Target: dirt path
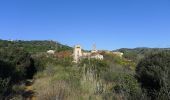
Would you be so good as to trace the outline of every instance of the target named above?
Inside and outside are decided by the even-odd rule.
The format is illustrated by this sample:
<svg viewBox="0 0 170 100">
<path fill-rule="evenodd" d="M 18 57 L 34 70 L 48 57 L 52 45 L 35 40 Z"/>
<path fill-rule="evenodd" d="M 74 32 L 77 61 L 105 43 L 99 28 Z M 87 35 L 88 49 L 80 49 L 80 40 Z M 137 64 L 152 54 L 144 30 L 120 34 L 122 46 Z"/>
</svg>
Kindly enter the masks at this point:
<svg viewBox="0 0 170 100">
<path fill-rule="evenodd" d="M 32 81 L 34 80 L 27 80 L 25 83 L 26 88 L 25 89 L 23 95 L 23 97 L 27 100 L 37 100 L 36 97 L 36 93 L 32 86 L 34 82 Z"/>
</svg>

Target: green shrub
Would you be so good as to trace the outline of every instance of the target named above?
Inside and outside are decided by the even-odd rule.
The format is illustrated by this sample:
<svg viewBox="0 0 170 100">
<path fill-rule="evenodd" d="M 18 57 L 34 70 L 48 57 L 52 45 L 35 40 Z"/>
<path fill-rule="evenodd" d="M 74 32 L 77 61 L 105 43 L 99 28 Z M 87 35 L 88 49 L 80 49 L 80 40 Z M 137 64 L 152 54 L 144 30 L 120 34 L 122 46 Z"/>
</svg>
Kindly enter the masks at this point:
<svg viewBox="0 0 170 100">
<path fill-rule="evenodd" d="M 146 89 L 148 93 L 148 95 L 154 98 L 158 97 L 158 94 L 160 94 L 161 90 L 164 89 L 165 93 L 170 93 L 170 79 L 170 51 L 161 51 L 163 52 L 153 53 L 147 56 L 143 59 L 141 60 L 137 66 L 136 71 L 136 75 L 139 81 L 140 83 L 141 81 L 142 88 Z"/>
<path fill-rule="evenodd" d="M 94 75 L 95 73 L 96 78 L 99 78 L 103 72 L 106 72 L 109 68 L 109 66 L 107 62 L 105 61 L 100 60 L 96 59 L 83 59 L 80 64 L 79 66 L 81 66 L 79 67 L 85 66 L 85 72 L 89 71 L 89 70 L 93 71 Z"/>
<path fill-rule="evenodd" d="M 8 78 L 4 79 L 0 78 L 0 98 L 4 98 L 3 97 L 7 91 L 9 87 L 9 83 L 10 79 Z"/>
<path fill-rule="evenodd" d="M 141 93 L 141 90 L 139 85 L 137 81 L 134 77 L 133 75 L 127 74 L 119 74 L 119 77 L 118 75 L 116 81 L 115 79 L 116 84 L 113 88 L 113 91 L 119 94 L 123 94 L 131 96 L 133 96 L 137 95 Z"/>
<path fill-rule="evenodd" d="M 22 49 L 23 48 L 13 47 L 10 47 L 6 48 L 0 48 L 0 79 L 2 79 L 3 81 L 1 85 L 0 87 L 2 88 L 3 85 L 3 89 L 0 89 L 1 92 L 5 92 L 2 94 L 5 94 L 6 97 L 14 92 L 15 92 L 12 87 L 16 84 L 19 84 L 23 82 L 27 79 L 32 79 L 34 74 L 36 73 L 36 70 L 34 65 L 34 61 L 29 53 Z M 4 82 L 6 82 L 9 84 L 5 84 L 4 86 Z M 6 81 L 3 80 L 9 79 L 10 80 Z"/>
</svg>

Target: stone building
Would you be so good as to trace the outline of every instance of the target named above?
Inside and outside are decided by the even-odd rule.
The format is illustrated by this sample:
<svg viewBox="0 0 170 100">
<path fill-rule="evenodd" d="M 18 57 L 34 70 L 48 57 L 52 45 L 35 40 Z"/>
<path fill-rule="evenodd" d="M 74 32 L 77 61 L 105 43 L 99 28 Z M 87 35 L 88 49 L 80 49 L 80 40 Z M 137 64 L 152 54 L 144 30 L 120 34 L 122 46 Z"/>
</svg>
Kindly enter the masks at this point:
<svg viewBox="0 0 170 100">
<path fill-rule="evenodd" d="M 77 62 L 79 61 L 83 54 L 82 55 L 82 50 L 80 45 L 75 45 L 74 47 L 73 56 L 74 62 L 78 63 Z"/>
<path fill-rule="evenodd" d="M 48 49 L 47 54 L 54 54 L 56 52 L 53 50 L 49 50 Z"/>
<path fill-rule="evenodd" d="M 80 45 L 76 45 L 74 46 L 73 57 L 74 61 L 72 62 L 78 63 L 81 59 L 86 58 L 91 58 L 96 59 L 103 60 L 103 55 L 99 54 L 98 49 L 97 51 L 95 45 L 93 46 L 93 50 L 90 51 L 92 52 L 83 52 L 81 46 Z"/>
<path fill-rule="evenodd" d="M 99 60 L 103 60 L 103 55 L 102 55 L 98 53 L 94 54 L 91 54 L 90 58 L 99 59 Z"/>
</svg>

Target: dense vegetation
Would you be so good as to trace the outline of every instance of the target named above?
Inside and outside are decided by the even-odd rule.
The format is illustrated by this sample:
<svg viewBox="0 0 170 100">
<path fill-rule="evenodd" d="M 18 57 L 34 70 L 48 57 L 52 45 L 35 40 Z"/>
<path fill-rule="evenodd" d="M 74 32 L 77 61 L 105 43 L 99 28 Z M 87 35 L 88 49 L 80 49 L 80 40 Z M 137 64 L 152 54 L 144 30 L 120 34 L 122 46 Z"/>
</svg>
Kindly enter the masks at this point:
<svg viewBox="0 0 170 100">
<path fill-rule="evenodd" d="M 0 43 L 0 99 L 6 99 L 21 100 L 34 97 L 38 100 L 101 100 L 156 100 L 170 100 L 170 73 L 170 53 L 169 49 L 151 49 L 147 48 L 127 49 L 123 49 L 117 50 L 124 53 L 123 57 L 116 56 L 111 53 L 105 52 L 101 52 L 104 56 L 104 60 L 89 59 L 85 59 L 81 60 L 78 64 L 73 63 L 72 56 L 72 48 L 52 41 L 9 41 L 1 40 Z M 57 51 L 53 55 L 45 53 L 49 49 Z M 32 85 L 28 87 L 27 84 L 28 80 L 33 80 Z"/>
<path fill-rule="evenodd" d="M 39 60 L 42 54 L 51 49 L 54 50 L 58 51 L 71 50 L 71 48 L 67 46 L 51 41 L 12 41 L 0 40 L 0 98 L 4 98 L 4 97 L 17 94 L 17 92 L 21 92 L 23 91 L 14 90 L 13 87 L 15 87 L 19 86 L 29 79 L 33 79 L 34 74 L 38 71 L 42 71 L 43 69 L 44 63 L 40 63 L 42 62 L 44 57 L 43 56 L 41 60 Z"/>
<path fill-rule="evenodd" d="M 9 47 L 7 48 L 0 48 L 0 81 L 3 81 L 0 84 L 1 92 L 0 90 L 1 99 L 4 96 L 8 95 L 12 93 L 13 93 L 12 87 L 17 84 L 19 84 L 25 80 L 28 79 L 32 79 L 34 74 L 35 74 L 36 70 L 35 65 L 34 67 L 34 62 L 29 53 L 20 48 L 13 47 Z"/>
<path fill-rule="evenodd" d="M 136 62 L 140 61 L 140 59 L 141 59 L 147 55 L 154 52 L 162 52 L 160 51 L 170 50 L 170 48 L 148 48 L 142 47 L 144 48 L 138 48 L 132 49 L 124 48 L 116 50 L 117 51 L 123 52 L 124 53 L 124 57 L 128 59 L 132 60 Z"/>
<path fill-rule="evenodd" d="M 155 100 L 155 99 L 160 100 L 166 100 L 170 99 L 170 72 L 170 52 L 168 51 L 163 51 L 165 52 L 153 53 L 149 55 L 143 59 L 141 60 L 136 69 L 137 79 L 138 77 L 139 82 L 141 82 L 141 84 L 142 88 L 146 89 L 147 92 L 150 97 Z"/>
<path fill-rule="evenodd" d="M 61 44 L 54 41 L 35 41 L 37 40 L 31 41 L 26 41 L 16 40 L 12 41 L 0 40 L 0 47 L 10 47 L 10 46 L 22 48 L 28 52 L 33 53 L 42 52 L 46 52 L 48 50 L 54 50 L 58 51 L 71 50 L 72 48 L 68 46 L 64 45 Z"/>
</svg>

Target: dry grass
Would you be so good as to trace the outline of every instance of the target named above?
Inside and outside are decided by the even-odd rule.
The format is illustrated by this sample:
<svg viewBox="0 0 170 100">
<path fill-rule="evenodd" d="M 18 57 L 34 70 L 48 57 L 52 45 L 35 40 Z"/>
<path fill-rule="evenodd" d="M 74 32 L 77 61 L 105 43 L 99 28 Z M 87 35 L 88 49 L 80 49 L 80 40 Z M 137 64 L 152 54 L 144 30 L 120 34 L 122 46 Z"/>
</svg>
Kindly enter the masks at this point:
<svg viewBox="0 0 170 100">
<path fill-rule="evenodd" d="M 36 98 L 38 100 L 101 100 L 102 97 L 98 95 L 95 95 L 95 90 L 96 82 L 92 82 L 92 80 L 84 80 L 83 78 L 80 80 L 76 80 L 72 77 L 69 76 L 75 76 L 68 72 L 64 71 L 63 68 L 53 68 L 57 71 L 56 72 L 54 75 L 50 76 L 44 75 L 36 79 L 36 80 L 33 85 L 33 90 L 34 88 L 37 93 Z M 76 81 L 81 81 L 80 84 L 76 84 L 79 83 Z"/>
</svg>

